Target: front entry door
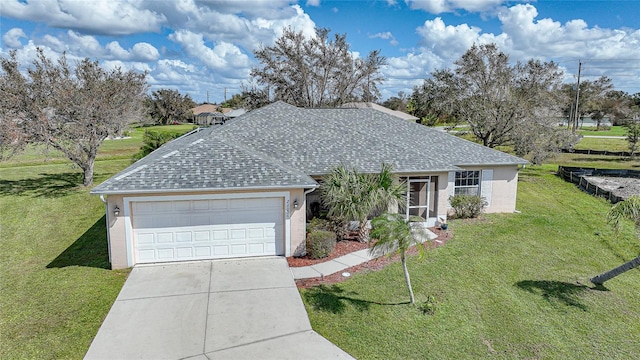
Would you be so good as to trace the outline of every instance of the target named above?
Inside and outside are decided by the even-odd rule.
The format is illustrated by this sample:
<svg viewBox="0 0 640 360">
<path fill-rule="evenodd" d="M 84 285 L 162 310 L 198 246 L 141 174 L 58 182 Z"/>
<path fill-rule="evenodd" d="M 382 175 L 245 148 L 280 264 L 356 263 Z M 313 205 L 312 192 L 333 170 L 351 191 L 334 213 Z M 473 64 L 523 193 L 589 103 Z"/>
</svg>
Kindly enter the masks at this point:
<svg viewBox="0 0 640 360">
<path fill-rule="evenodd" d="M 429 215 L 430 177 L 426 177 L 424 178 L 409 178 L 407 182 L 408 187 L 407 206 L 407 218 L 410 216 L 418 216 L 427 221 Z"/>
</svg>

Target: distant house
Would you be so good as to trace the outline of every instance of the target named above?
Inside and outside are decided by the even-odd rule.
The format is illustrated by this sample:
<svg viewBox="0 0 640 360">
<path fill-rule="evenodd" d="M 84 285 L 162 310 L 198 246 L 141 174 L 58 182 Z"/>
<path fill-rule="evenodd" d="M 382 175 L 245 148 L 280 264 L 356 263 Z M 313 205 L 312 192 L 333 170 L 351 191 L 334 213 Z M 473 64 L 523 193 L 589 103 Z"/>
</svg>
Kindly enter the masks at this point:
<svg viewBox="0 0 640 360">
<path fill-rule="evenodd" d="M 201 126 L 221 125 L 225 122 L 226 118 L 224 114 L 220 112 L 216 111 L 217 112 L 204 112 L 194 115 L 194 123 Z"/>
<path fill-rule="evenodd" d="M 168 143 L 91 190 L 93 194 L 100 194 L 106 201 L 110 261 L 113 268 L 123 268 L 143 263 L 258 256 L 284 256 L 299 255 L 304 251 L 306 222 L 318 197 L 319 180 L 335 166 L 345 165 L 366 173 L 379 172 L 383 163 L 391 164 L 394 170 L 407 184 L 406 215 L 421 216 L 429 227 L 446 218 L 450 209 L 448 199 L 453 194 L 474 194 L 486 198 L 488 212 L 511 212 L 515 210 L 519 168 L 528 161 L 401 118 L 375 108 L 304 109 L 278 102 L 240 116 L 224 125 L 194 131 Z"/>
<path fill-rule="evenodd" d="M 193 120 L 195 124 L 202 126 L 220 125 L 245 113 L 246 111 L 242 109 L 221 108 L 217 105 L 213 104 L 204 104 L 191 109 L 194 115 Z"/>
</svg>

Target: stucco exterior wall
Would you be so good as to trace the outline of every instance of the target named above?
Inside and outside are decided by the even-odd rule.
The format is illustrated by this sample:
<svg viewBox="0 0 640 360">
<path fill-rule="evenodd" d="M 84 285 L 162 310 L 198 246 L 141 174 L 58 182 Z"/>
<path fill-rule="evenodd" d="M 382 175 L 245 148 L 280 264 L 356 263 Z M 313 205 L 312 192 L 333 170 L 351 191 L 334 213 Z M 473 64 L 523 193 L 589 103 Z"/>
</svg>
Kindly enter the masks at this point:
<svg viewBox="0 0 640 360">
<path fill-rule="evenodd" d="M 508 166 L 478 167 L 465 167 L 465 170 L 474 171 L 491 170 L 493 171 L 491 183 L 491 195 L 490 204 L 485 209 L 485 213 L 493 213 L 514 212 L 516 208 L 517 185 L 518 179 L 518 166 L 514 165 Z M 449 189 L 448 188 L 446 197 L 448 198 L 449 194 L 453 194 L 453 190 Z"/>
<path fill-rule="evenodd" d="M 516 208 L 517 187 L 518 177 L 518 170 L 517 166 L 512 166 L 510 167 L 497 167 L 493 168 L 492 193 L 491 200 L 491 204 L 484 210 L 488 213 L 515 212 Z"/>
<path fill-rule="evenodd" d="M 114 195 L 109 195 L 106 197 L 107 203 L 107 214 L 109 221 L 108 235 L 109 243 L 110 260 L 112 269 L 120 269 L 129 267 L 128 262 L 127 253 L 126 224 L 124 198 L 137 197 L 146 197 L 190 195 L 233 194 L 250 193 L 267 193 L 271 192 L 275 193 L 288 192 L 290 201 L 289 206 L 289 211 L 285 210 L 284 218 L 287 219 L 287 213 L 289 214 L 290 242 L 290 248 L 284 251 L 290 254 L 299 255 L 300 251 L 304 251 L 304 245 L 306 234 L 305 204 L 304 202 L 303 189 L 278 189 L 276 190 L 261 190 L 206 192 L 192 192 L 186 193 L 182 192 Z M 114 208 L 117 206 L 120 209 L 118 217 L 114 215 Z M 294 200 L 298 199 L 298 209 L 294 209 Z M 130 207 L 126 213 L 132 214 L 131 202 Z M 282 241 L 285 241 L 286 235 L 285 233 Z M 283 203 L 283 209 L 287 205 Z"/>
</svg>

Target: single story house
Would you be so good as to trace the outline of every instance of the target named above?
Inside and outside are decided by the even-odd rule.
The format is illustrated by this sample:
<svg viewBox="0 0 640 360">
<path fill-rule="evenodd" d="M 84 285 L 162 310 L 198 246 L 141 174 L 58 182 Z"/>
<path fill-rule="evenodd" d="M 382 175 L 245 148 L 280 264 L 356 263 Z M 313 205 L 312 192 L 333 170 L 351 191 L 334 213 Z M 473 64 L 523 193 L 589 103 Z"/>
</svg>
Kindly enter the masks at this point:
<svg viewBox="0 0 640 360">
<path fill-rule="evenodd" d="M 243 115 L 224 125 L 213 128 L 195 130 L 165 145 L 94 188 L 91 193 L 100 195 L 106 205 L 110 262 L 113 269 L 129 267 L 141 263 L 273 255 L 289 256 L 304 253 L 306 224 L 312 204 L 319 201 L 317 189 L 322 176 L 338 164 L 353 167 L 362 172 L 379 172 L 382 163 L 393 164 L 394 171 L 407 181 L 408 206 L 407 214 L 422 216 L 430 227 L 447 216 L 449 196 L 458 193 L 483 195 L 488 203 L 486 212 L 514 212 L 519 168 L 528 161 L 371 108 L 307 109 L 277 102 Z"/>
</svg>

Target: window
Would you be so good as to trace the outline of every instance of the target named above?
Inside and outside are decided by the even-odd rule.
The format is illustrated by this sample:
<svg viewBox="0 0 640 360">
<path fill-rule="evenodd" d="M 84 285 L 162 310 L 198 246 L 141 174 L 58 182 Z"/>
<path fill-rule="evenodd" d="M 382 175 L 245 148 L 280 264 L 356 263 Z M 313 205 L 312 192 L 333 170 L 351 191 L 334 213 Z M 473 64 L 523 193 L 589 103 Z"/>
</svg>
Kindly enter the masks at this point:
<svg viewBox="0 0 640 360">
<path fill-rule="evenodd" d="M 455 195 L 471 195 L 476 196 L 480 195 L 479 189 L 480 185 L 480 171 L 457 171 L 455 175 Z"/>
</svg>

